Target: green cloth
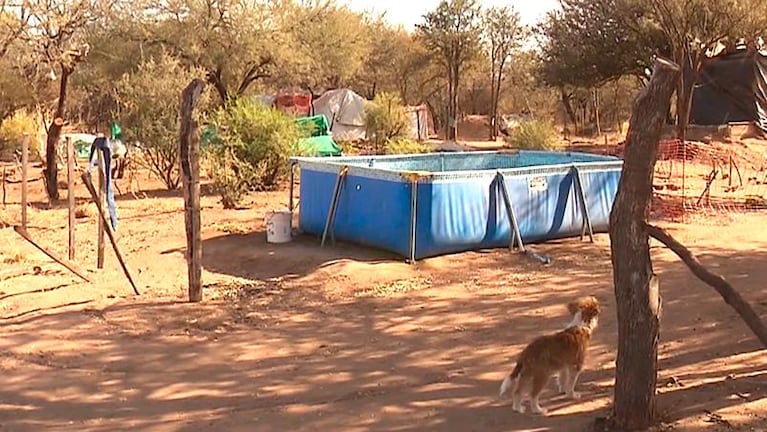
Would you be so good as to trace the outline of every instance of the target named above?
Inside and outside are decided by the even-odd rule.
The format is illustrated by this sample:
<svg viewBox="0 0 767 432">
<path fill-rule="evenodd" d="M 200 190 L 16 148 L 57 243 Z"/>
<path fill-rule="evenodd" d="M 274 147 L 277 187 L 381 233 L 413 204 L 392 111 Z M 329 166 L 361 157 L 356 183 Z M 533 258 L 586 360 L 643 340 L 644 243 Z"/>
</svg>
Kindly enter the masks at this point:
<svg viewBox="0 0 767 432">
<path fill-rule="evenodd" d="M 121 139 L 122 137 L 122 132 L 120 127 L 116 122 L 112 122 L 110 127 L 111 133 L 111 138 L 114 139 Z"/>
<path fill-rule="evenodd" d="M 215 145 L 220 144 L 216 129 L 213 125 L 206 125 L 202 130 L 200 134 L 200 143 L 201 149 L 205 149 L 211 145 Z"/>
<path fill-rule="evenodd" d="M 327 119 L 323 114 L 309 117 L 303 117 L 296 120 L 297 124 L 303 129 L 307 131 L 310 137 L 324 136 L 328 135 L 329 128 L 329 124 Z"/>
<path fill-rule="evenodd" d="M 312 156 L 321 156 L 325 157 L 330 156 L 341 156 L 342 152 L 341 148 L 336 144 L 330 136 L 326 135 L 322 136 L 315 136 L 301 139 L 298 144 L 303 151 Z"/>
</svg>

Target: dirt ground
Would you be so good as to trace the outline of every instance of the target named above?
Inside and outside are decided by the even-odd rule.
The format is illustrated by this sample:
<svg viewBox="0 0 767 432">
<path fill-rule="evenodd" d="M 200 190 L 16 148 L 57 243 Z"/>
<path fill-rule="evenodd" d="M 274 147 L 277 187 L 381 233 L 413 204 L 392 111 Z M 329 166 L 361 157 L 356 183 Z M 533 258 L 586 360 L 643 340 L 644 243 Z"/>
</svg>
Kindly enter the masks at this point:
<svg viewBox="0 0 767 432">
<path fill-rule="evenodd" d="M 18 184 L 8 190 L 9 204 L 0 214 L 0 431 L 201 431 L 581 431 L 593 419 L 606 414 L 612 396 L 617 329 L 607 235 L 597 235 L 595 244 L 575 239 L 536 245 L 537 251 L 552 256 L 552 265 L 544 266 L 506 250 L 479 251 L 428 259 L 413 266 L 385 253 L 344 244 L 320 249 L 318 239 L 302 236 L 285 245 L 265 243 L 264 212 L 287 202 L 287 191 L 255 194 L 244 210 L 222 210 L 215 196 L 203 196 L 204 302 L 186 304 L 185 281 L 183 199 L 141 176 L 147 198 L 118 195 L 120 244 L 142 293 L 134 296 L 107 244 L 105 270 L 96 270 L 95 211 L 77 221 L 77 261 L 93 281 L 85 284 L 22 240 L 8 225 L 19 223 Z M 653 242 L 653 255 L 664 299 L 660 352 L 659 406 L 667 431 L 767 431 L 767 367 L 765 353 L 747 328 L 715 292 L 696 279 L 672 254 Z M 581 294 L 594 294 L 606 305 L 579 388 L 584 398 L 576 403 L 546 392 L 547 417 L 514 414 L 509 401 L 496 398 L 499 385 L 520 349 L 535 336 L 561 328 L 568 321 L 563 303 Z M 692 218 L 685 224 L 661 222 L 715 271 L 722 272 L 767 320 L 767 245 L 766 214 L 755 213 L 726 219 Z M 31 235 L 66 257 L 66 208 L 45 209 L 41 180 L 31 183 L 34 204 L 29 213 Z M 85 201 L 85 187 L 77 184 L 78 200 Z"/>
</svg>

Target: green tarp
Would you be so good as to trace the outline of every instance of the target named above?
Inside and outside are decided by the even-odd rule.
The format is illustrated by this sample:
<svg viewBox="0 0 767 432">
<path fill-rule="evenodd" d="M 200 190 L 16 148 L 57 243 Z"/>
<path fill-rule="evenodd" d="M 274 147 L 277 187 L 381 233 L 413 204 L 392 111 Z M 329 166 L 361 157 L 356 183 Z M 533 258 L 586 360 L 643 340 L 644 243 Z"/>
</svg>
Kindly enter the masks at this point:
<svg viewBox="0 0 767 432">
<path fill-rule="evenodd" d="M 327 119 L 324 115 L 318 115 L 314 116 L 308 117 L 303 117 L 296 120 L 297 124 L 308 132 L 310 137 L 324 136 L 329 135 L 329 125 Z"/>
<path fill-rule="evenodd" d="M 309 134 L 309 137 L 300 140 L 299 145 L 304 151 L 313 156 L 341 156 L 342 150 L 329 134 L 329 125 L 327 119 L 324 115 L 318 115 L 314 116 L 300 118 L 296 120 L 297 124 Z"/>
<path fill-rule="evenodd" d="M 299 141 L 299 146 L 307 153 L 312 156 L 341 156 L 342 152 L 340 147 L 334 142 L 331 136 L 327 135 L 319 136 L 304 138 Z"/>
</svg>

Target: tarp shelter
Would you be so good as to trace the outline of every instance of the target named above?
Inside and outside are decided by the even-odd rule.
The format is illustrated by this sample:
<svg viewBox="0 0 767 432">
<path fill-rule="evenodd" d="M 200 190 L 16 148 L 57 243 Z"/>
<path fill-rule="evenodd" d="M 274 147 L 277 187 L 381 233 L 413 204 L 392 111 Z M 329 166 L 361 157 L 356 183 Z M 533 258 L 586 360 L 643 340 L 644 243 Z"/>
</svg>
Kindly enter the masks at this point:
<svg viewBox="0 0 767 432">
<path fill-rule="evenodd" d="M 341 156 L 342 150 L 329 134 L 329 127 L 328 122 L 324 115 L 318 115 L 314 116 L 299 118 L 296 123 L 303 129 L 308 131 L 309 137 L 300 140 L 299 145 L 303 150 L 313 156 Z"/>
<path fill-rule="evenodd" d="M 279 110 L 285 113 L 298 116 L 307 116 L 311 114 L 311 103 L 312 97 L 310 94 L 290 93 L 281 93 L 276 96 L 274 102 L 274 107 Z"/>
<path fill-rule="evenodd" d="M 88 159 L 92 145 L 97 136 L 93 134 L 83 133 L 66 133 L 60 135 L 60 143 L 64 143 L 66 138 L 70 138 L 73 144 L 76 159 Z"/>
<path fill-rule="evenodd" d="M 426 105 L 420 105 L 418 106 L 409 106 L 405 108 L 408 117 L 410 129 L 409 132 L 409 138 L 417 140 L 425 140 L 429 138 L 431 133 L 434 129 L 433 122 L 429 109 Z"/>
<path fill-rule="evenodd" d="M 764 131 L 767 127 L 767 59 L 764 54 L 754 50 L 741 49 L 736 51 L 705 59 L 701 67 L 694 89 L 689 123 L 695 125 L 721 125 L 742 122 L 752 122 Z"/>
<path fill-rule="evenodd" d="M 364 140 L 366 136 L 365 111 L 365 99 L 350 89 L 337 89 L 326 92 L 312 103 L 314 115 L 324 115 L 328 120 L 332 137 L 338 141 L 349 141 Z"/>
</svg>

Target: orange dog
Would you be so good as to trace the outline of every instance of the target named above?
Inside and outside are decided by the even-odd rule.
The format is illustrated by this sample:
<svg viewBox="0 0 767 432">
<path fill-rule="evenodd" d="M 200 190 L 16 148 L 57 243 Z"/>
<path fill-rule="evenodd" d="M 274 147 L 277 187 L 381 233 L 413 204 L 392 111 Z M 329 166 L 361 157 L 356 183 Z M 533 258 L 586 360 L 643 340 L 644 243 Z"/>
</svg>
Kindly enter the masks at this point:
<svg viewBox="0 0 767 432">
<path fill-rule="evenodd" d="M 592 296 L 577 299 L 567 305 L 569 312 L 574 316 L 571 322 L 565 329 L 555 333 L 539 337 L 532 341 L 521 353 L 514 369 L 502 382 L 500 390 L 500 397 L 513 388 L 513 410 L 523 413 L 523 392 L 529 392 L 532 413 L 545 414 L 546 410 L 540 406 L 539 397 L 551 376 L 557 374 L 559 389 L 573 399 L 579 400 L 580 396 L 575 390 L 575 386 L 583 367 L 591 336 L 597 325 L 600 308 L 598 300 Z"/>
</svg>

